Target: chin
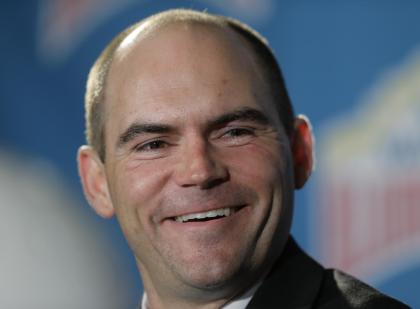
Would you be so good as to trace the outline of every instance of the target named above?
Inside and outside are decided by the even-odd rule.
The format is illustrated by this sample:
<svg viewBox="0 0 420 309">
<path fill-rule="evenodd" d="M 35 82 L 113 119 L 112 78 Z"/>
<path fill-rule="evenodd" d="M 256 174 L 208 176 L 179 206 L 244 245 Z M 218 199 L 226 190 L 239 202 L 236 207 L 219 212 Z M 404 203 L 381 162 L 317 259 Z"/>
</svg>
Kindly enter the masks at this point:
<svg viewBox="0 0 420 309">
<path fill-rule="evenodd" d="M 241 254 L 230 254 L 227 256 L 220 256 L 211 255 L 204 258 L 202 257 L 197 257 L 188 263 L 189 267 L 182 269 L 175 270 L 185 283 L 200 290 L 210 290 L 214 291 L 221 290 L 219 291 L 226 290 L 226 287 L 230 287 L 235 286 L 234 282 L 241 280 L 244 276 L 244 272 L 240 270 L 247 269 L 247 273 L 251 267 L 247 267 L 245 259 L 241 258 Z"/>
</svg>

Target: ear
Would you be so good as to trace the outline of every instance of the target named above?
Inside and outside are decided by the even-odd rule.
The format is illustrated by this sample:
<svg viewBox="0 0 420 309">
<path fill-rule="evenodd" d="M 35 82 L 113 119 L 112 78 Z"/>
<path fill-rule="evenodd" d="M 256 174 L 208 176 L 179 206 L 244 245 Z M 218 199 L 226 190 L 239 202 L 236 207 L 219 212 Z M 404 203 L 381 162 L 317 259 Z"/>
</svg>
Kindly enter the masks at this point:
<svg viewBox="0 0 420 309">
<path fill-rule="evenodd" d="M 298 189 L 302 188 L 311 175 L 314 163 L 314 140 L 311 125 L 308 118 L 303 115 L 300 115 L 295 118 L 293 135 L 291 140 L 291 144 L 292 154 L 294 165 L 294 170 L 295 188 Z"/>
<path fill-rule="evenodd" d="M 91 206 L 97 214 L 105 218 L 109 218 L 113 216 L 115 211 L 110 197 L 104 166 L 97 153 L 92 147 L 84 145 L 79 148 L 77 157 L 79 173 L 85 196 Z"/>
</svg>

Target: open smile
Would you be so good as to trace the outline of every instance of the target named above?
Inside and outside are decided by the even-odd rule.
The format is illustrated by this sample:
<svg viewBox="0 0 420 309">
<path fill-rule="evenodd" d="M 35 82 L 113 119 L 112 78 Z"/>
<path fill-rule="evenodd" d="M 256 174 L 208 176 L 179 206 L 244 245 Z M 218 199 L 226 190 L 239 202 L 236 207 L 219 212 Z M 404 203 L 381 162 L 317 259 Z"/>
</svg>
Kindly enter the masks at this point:
<svg viewBox="0 0 420 309">
<path fill-rule="evenodd" d="M 224 217 L 228 217 L 235 213 L 239 209 L 237 208 L 220 208 L 222 209 L 218 209 L 209 211 L 195 213 L 184 215 L 174 217 L 173 220 L 177 221 L 178 222 L 196 222 L 212 220 Z"/>
<path fill-rule="evenodd" d="M 202 222 L 220 219 L 229 217 L 233 215 L 238 212 L 246 206 L 244 205 L 240 205 L 242 206 L 227 207 L 205 211 L 175 216 L 170 218 L 173 222 L 174 221 L 181 223 L 198 222 Z"/>
</svg>

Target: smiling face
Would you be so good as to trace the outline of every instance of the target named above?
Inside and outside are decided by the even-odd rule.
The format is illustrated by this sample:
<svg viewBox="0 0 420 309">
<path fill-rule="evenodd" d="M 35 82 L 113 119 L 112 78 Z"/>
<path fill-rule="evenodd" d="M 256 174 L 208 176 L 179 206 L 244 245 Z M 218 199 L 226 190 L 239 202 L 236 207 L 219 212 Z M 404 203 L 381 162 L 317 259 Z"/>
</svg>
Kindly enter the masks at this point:
<svg viewBox="0 0 420 309">
<path fill-rule="evenodd" d="M 168 298 L 172 295 L 193 299 L 203 299 L 203 293 L 211 292 L 211 297 L 228 298 L 240 292 L 246 282 L 250 285 L 263 274 L 280 254 L 288 236 L 292 214 L 293 168 L 289 141 L 280 122 L 272 97 L 252 53 L 243 40 L 230 30 L 217 27 L 183 23 L 171 25 L 140 39 L 124 42 L 116 54 L 107 82 L 105 114 L 106 160 L 105 165 L 90 173 L 95 175 L 92 187 L 103 193 L 100 197 L 90 198 L 92 206 L 103 216 L 110 216 L 115 212 L 125 236 L 136 257 L 149 298 Z M 98 166 L 103 166 L 91 151 L 91 161 Z M 83 160 L 79 158 L 83 177 Z"/>
</svg>

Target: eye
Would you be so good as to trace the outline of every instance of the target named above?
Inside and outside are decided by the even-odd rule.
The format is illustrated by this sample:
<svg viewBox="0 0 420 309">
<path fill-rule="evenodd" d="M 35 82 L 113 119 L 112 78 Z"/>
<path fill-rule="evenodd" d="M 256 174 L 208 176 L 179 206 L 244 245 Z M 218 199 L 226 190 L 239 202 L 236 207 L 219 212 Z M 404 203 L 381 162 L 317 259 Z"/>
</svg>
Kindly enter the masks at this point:
<svg viewBox="0 0 420 309">
<path fill-rule="evenodd" d="M 255 131 L 253 128 L 239 127 L 230 127 L 232 128 L 227 128 L 219 135 L 219 139 L 224 145 L 231 146 L 239 146 L 244 145 L 251 141 L 255 136 Z"/>
<path fill-rule="evenodd" d="M 224 133 L 223 136 L 230 137 L 234 137 L 232 138 L 238 137 L 252 135 L 254 135 L 254 131 L 250 129 L 244 128 L 233 128 Z"/>
<path fill-rule="evenodd" d="M 168 144 L 165 142 L 161 140 L 153 140 L 139 145 L 135 147 L 135 150 L 139 152 L 150 151 L 152 151 L 168 147 Z"/>
</svg>

